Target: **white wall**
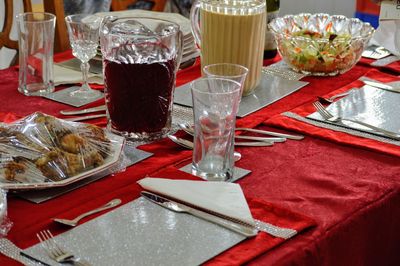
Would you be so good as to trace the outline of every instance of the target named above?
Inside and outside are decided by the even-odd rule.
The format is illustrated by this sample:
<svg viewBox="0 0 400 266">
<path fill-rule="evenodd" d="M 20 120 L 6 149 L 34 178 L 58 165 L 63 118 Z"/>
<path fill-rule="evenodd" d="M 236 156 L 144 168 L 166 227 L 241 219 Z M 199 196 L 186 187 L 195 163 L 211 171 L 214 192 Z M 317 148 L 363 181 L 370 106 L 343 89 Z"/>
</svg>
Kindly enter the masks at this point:
<svg viewBox="0 0 400 266">
<path fill-rule="evenodd" d="M 280 4 L 281 8 L 280 11 L 280 15 L 292 14 L 305 13 L 305 12 L 310 13 L 327 13 L 332 15 L 334 14 L 343 15 L 347 17 L 354 17 L 355 12 L 356 0 L 280 0 Z M 363 0 L 366 1 L 371 1 L 369 0 Z"/>
</svg>

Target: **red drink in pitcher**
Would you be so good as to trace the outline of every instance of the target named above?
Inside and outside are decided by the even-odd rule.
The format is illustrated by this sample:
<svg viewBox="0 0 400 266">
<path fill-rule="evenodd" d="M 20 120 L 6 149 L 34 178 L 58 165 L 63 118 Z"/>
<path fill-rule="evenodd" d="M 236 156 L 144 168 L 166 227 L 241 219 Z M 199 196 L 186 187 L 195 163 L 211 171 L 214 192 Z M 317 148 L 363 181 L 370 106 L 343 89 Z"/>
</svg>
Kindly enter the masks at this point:
<svg viewBox="0 0 400 266">
<path fill-rule="evenodd" d="M 103 68 L 108 121 L 108 127 L 111 131 L 124 136 L 129 140 L 138 141 L 145 141 L 157 139 L 165 136 L 171 128 L 173 97 L 176 73 L 181 55 L 182 38 L 179 26 L 171 22 L 157 19 L 124 17 L 125 18 L 106 17 L 101 28 L 100 37 L 103 60 Z"/>
<path fill-rule="evenodd" d="M 123 132 L 133 132 L 137 134 L 145 133 L 158 133 L 165 134 L 169 130 L 171 123 L 172 100 L 175 77 L 175 63 L 173 60 L 162 62 L 147 64 L 134 64 L 118 63 L 104 60 L 104 76 L 106 85 L 106 89 L 105 93 L 108 112 L 111 122 L 111 129 Z"/>
</svg>

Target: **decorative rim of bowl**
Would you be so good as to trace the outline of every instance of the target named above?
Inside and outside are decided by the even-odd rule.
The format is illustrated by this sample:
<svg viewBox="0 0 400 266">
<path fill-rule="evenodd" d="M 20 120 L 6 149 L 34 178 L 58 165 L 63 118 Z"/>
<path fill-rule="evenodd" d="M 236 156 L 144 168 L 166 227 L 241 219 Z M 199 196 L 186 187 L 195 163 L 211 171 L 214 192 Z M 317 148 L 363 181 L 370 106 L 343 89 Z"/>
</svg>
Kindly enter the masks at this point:
<svg viewBox="0 0 400 266">
<path fill-rule="evenodd" d="M 330 15 L 326 13 L 317 13 L 313 14 L 309 13 L 302 13 L 295 15 L 291 14 L 276 18 L 269 24 L 270 28 L 275 35 L 284 36 L 299 40 L 306 41 L 312 38 L 301 36 L 293 36 L 290 32 L 286 32 L 282 31 L 282 27 L 276 24 L 281 21 L 283 22 L 280 24 L 286 24 L 285 21 L 292 18 L 293 22 L 295 18 L 308 17 L 314 17 L 321 16 L 321 17 L 325 16 L 331 19 L 336 18 L 348 21 L 352 21 L 362 25 L 368 28 L 364 33 L 357 36 L 350 35 L 352 36 L 349 40 L 353 41 L 354 40 L 371 38 L 375 31 L 375 29 L 368 22 L 364 22 L 357 18 L 348 18 L 343 15 Z M 327 38 L 322 38 L 318 39 L 312 39 L 315 42 L 325 42 L 330 40 Z M 343 40 L 334 40 L 340 42 Z M 347 42 L 348 40 L 344 41 L 342 42 Z"/>
</svg>

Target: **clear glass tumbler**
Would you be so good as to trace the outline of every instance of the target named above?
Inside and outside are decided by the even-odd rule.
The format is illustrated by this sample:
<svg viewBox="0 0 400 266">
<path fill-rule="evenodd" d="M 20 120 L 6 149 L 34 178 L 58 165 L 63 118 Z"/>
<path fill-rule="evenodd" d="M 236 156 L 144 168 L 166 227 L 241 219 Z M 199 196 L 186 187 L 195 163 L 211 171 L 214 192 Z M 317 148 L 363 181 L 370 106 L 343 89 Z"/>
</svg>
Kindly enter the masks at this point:
<svg viewBox="0 0 400 266">
<path fill-rule="evenodd" d="M 219 78 L 203 78 L 193 81 L 191 84 L 193 103 L 195 132 L 194 139 L 194 146 L 192 166 L 192 173 L 209 181 L 227 181 L 233 177 L 234 161 L 234 135 L 236 116 L 239 104 L 241 86 L 238 82 L 231 80 Z"/>
<path fill-rule="evenodd" d="M 203 72 L 205 77 L 213 77 L 224 78 L 228 79 L 233 80 L 241 84 L 241 92 L 240 94 L 242 95 L 244 83 L 245 83 L 246 77 L 249 71 L 248 68 L 245 67 L 241 65 L 228 63 L 219 63 L 217 64 L 207 65 L 203 67 Z"/>
<path fill-rule="evenodd" d="M 100 33 L 101 48 L 103 56 L 103 64 L 105 84 L 105 92 L 108 120 L 108 128 L 115 133 L 123 135 L 132 141 L 145 141 L 157 139 L 165 136 L 171 129 L 173 92 L 175 87 L 176 73 L 180 64 L 182 47 L 182 36 L 179 25 L 169 21 L 150 18 L 128 17 L 106 17 L 103 21 Z"/>
<path fill-rule="evenodd" d="M 53 64 L 53 58 L 54 36 L 56 18 L 53 14 L 47 13 L 23 13 L 16 16 L 18 28 L 19 44 L 19 82 L 18 91 L 29 96 L 40 96 L 45 95 L 54 91 Z"/>
</svg>

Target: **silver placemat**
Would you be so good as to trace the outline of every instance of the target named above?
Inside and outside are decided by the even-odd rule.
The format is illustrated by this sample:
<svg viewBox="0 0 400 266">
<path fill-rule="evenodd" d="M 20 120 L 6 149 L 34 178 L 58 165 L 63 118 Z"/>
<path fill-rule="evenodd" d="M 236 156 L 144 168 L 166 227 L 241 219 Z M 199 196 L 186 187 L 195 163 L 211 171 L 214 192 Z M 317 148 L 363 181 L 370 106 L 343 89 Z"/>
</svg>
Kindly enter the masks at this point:
<svg viewBox="0 0 400 266">
<path fill-rule="evenodd" d="M 238 167 L 234 167 L 234 171 L 232 179 L 228 180 L 228 182 L 232 182 L 232 183 L 237 181 L 249 174 L 251 173 L 251 171 L 243 168 Z M 178 170 L 191 174 L 192 174 L 192 163 L 188 164 L 183 167 Z"/>
<path fill-rule="evenodd" d="M 266 106 L 271 104 L 280 99 L 294 92 L 307 85 L 309 82 L 298 81 L 282 78 L 278 76 L 262 73 L 262 77 L 260 85 L 255 89 L 254 93 L 248 96 L 242 98 L 240 104 L 238 113 L 237 117 L 244 117 Z M 190 82 L 184 85 L 176 88 L 174 95 L 174 103 L 185 106 L 193 107 L 190 86 Z"/>
<path fill-rule="evenodd" d="M 138 199 L 55 237 L 56 241 L 66 250 L 96 266 L 127 265 L 199 265 L 244 240 L 244 236 L 214 224 L 185 213 L 176 213 L 154 204 L 143 198 Z M 49 260 L 42 247 L 38 244 L 24 251 L 52 265 L 59 265 Z"/>
<path fill-rule="evenodd" d="M 400 121 L 399 117 L 400 109 L 400 93 L 388 91 L 366 85 L 362 88 L 352 90 L 349 95 L 333 103 L 326 107 L 329 112 L 340 117 L 361 121 L 392 132 L 400 133 Z M 372 134 L 383 136 L 379 133 L 370 129 L 354 123 L 343 121 L 343 126 Z M 308 118 L 332 124 L 338 124 L 323 119 L 318 112 L 315 112 L 306 117 Z"/>
<path fill-rule="evenodd" d="M 322 121 L 312 120 L 291 112 L 286 112 L 281 114 L 299 121 L 319 127 L 333 130 L 350 134 L 352 135 L 375 140 L 382 142 L 400 146 L 400 142 L 395 140 L 390 139 L 385 137 L 382 137 L 364 132 L 363 132 L 349 128 L 327 123 Z"/>
<path fill-rule="evenodd" d="M 72 58 L 74 59 L 67 60 L 56 64 L 63 67 L 81 72 L 81 61 L 78 59 L 76 58 Z M 102 74 L 102 61 L 100 60 L 92 60 L 94 59 L 88 61 L 90 66 L 89 71 L 91 73 L 98 74 Z"/>
<path fill-rule="evenodd" d="M 80 107 L 82 106 L 98 100 L 104 98 L 104 94 L 103 93 L 101 94 L 97 97 L 85 99 L 86 98 L 76 97 L 72 97 L 71 98 L 70 93 L 79 89 L 81 87 L 77 86 L 73 86 L 65 89 L 59 90 L 55 92 L 48 94 L 42 97 L 59 102 L 76 107 Z"/>
<path fill-rule="evenodd" d="M 282 60 L 278 62 L 262 68 L 262 72 L 272 75 L 281 77 L 282 78 L 292 80 L 299 80 L 307 75 L 297 72 L 293 70 Z"/>
<path fill-rule="evenodd" d="M 113 169 L 108 169 L 102 172 L 101 172 L 77 182 L 63 187 L 52 188 L 50 189 L 38 190 L 22 192 L 18 192 L 16 195 L 26 200 L 36 203 L 40 203 L 57 197 L 100 179 L 113 173 Z M 123 150 L 124 154 L 124 159 L 122 163 L 121 168 L 125 168 L 132 165 L 137 163 L 153 155 L 153 153 L 143 151 L 129 145 L 125 145 Z"/>
<path fill-rule="evenodd" d="M 383 67 L 388 65 L 399 60 L 400 60 L 400 58 L 396 56 L 392 55 L 375 61 L 376 62 L 371 63 L 371 66 L 379 67 Z"/>
</svg>

